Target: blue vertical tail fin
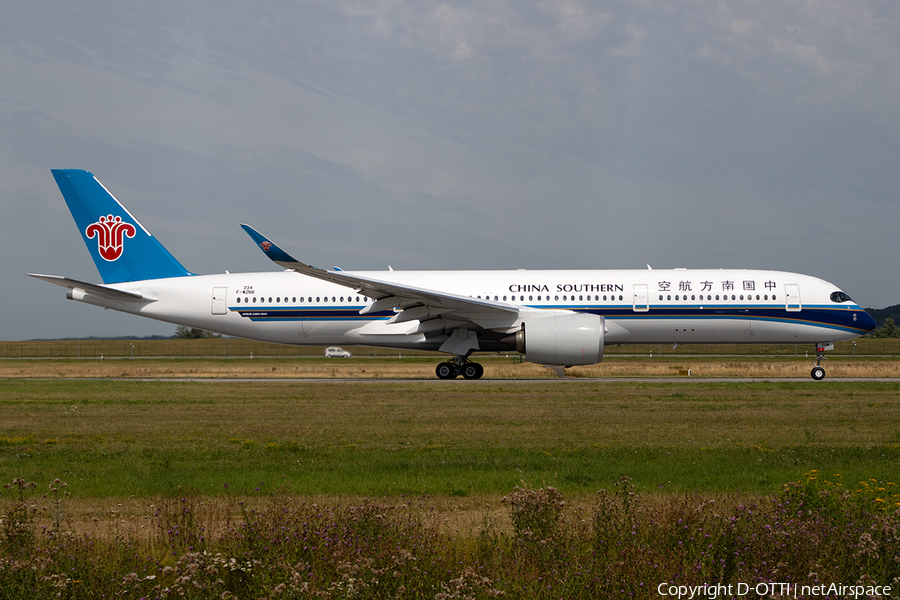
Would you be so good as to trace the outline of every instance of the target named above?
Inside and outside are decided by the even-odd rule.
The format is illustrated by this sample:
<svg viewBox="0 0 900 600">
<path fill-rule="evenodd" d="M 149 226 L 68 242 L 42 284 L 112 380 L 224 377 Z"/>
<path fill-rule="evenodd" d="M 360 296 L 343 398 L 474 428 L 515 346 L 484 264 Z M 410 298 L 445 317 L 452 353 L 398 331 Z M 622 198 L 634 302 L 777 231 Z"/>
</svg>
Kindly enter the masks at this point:
<svg viewBox="0 0 900 600">
<path fill-rule="evenodd" d="M 53 169 L 52 173 L 88 248 L 104 283 L 113 283 L 185 276 L 191 275 L 121 203 L 88 171 L 69 169 Z"/>
</svg>

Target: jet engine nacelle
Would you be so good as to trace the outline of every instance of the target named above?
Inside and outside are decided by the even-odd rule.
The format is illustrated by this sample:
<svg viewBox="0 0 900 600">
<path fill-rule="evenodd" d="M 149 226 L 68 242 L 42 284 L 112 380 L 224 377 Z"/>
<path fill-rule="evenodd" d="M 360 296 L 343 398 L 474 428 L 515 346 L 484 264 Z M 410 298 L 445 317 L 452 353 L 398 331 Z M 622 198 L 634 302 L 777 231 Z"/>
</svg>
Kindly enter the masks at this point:
<svg viewBox="0 0 900 600">
<path fill-rule="evenodd" d="M 593 314 L 574 313 L 570 314 L 540 316 L 528 319 L 516 334 L 516 348 L 528 361 L 543 364 L 568 366 L 597 364 L 602 360 L 604 348 L 604 318 Z"/>
</svg>

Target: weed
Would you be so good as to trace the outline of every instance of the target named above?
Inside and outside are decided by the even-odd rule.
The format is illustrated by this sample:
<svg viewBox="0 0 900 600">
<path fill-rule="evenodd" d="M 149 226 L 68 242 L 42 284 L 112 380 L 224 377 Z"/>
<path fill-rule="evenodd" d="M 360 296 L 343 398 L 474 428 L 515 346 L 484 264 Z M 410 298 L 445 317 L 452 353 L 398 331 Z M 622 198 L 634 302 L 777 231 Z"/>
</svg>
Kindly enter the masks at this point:
<svg viewBox="0 0 900 600">
<path fill-rule="evenodd" d="M 751 499 L 671 494 L 652 496 L 635 493 L 630 477 L 619 478 L 612 493 L 601 492 L 589 506 L 569 504 L 555 488 L 516 487 L 502 499 L 514 537 L 507 536 L 504 526 L 489 516 L 474 524 L 478 532 L 441 532 L 421 500 L 308 503 L 290 496 L 285 489 L 253 499 L 236 520 L 221 520 L 221 515 L 237 508 L 231 499 L 215 501 L 189 494 L 161 501 L 157 519 L 203 540 L 204 548 L 178 543 L 166 532 L 166 548 L 159 548 L 159 538 L 138 540 L 126 532 L 109 538 L 50 534 L 39 537 L 41 551 L 0 555 L 0 588 L 7 597 L 292 598 L 540 598 L 657 597 L 656 584 L 667 581 L 685 585 L 771 581 L 811 584 L 826 582 L 893 582 L 900 574 L 900 512 L 880 509 L 877 500 L 893 487 L 876 479 L 847 491 L 812 472 L 777 493 Z M 22 502 L 32 499 L 34 487 L 19 478 L 7 487 Z M 32 527 L 41 513 L 29 513 Z"/>
<path fill-rule="evenodd" d="M 622 476 L 615 481 L 616 490 L 611 494 L 604 489 L 600 490 L 597 494 L 597 499 L 592 520 L 595 543 L 598 551 L 608 555 L 616 548 L 625 536 L 635 536 L 639 525 L 637 511 L 642 497 L 634 491 L 634 487 L 630 477 Z"/>
<path fill-rule="evenodd" d="M 507 506 L 515 535 L 519 541 L 527 543 L 545 543 L 553 538 L 559 525 L 560 519 L 565 506 L 562 495 L 556 488 L 548 487 L 535 490 L 524 483 L 525 487 L 517 487 L 509 494 L 500 501 Z"/>
<path fill-rule="evenodd" d="M 16 476 L 10 483 L 4 484 L 4 488 L 13 494 L 11 498 L 7 498 L 4 508 L 4 513 L 0 518 L 0 541 L 3 547 L 10 555 L 17 556 L 29 553 L 33 547 L 35 539 L 35 522 L 38 509 L 37 504 L 31 501 L 30 491 L 37 487 L 36 482 L 29 482 Z"/>
</svg>

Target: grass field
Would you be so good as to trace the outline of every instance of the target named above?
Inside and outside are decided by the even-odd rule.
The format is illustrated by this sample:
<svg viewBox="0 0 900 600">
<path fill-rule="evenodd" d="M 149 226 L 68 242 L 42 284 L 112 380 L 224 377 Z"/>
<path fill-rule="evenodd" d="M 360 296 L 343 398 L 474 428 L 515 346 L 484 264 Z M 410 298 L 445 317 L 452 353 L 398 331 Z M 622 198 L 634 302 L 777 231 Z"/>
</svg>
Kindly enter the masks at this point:
<svg viewBox="0 0 900 600">
<path fill-rule="evenodd" d="M 0 597 L 293 598 L 487 598 L 499 596 L 538 598 L 659 597 L 657 585 L 789 581 L 801 584 L 865 581 L 883 586 L 900 577 L 900 490 L 900 382 L 827 380 L 823 382 L 622 382 L 585 373 L 563 380 L 534 365 L 486 361 L 488 373 L 521 379 L 444 382 L 397 379 L 433 369 L 433 360 L 362 361 L 278 360 L 134 360 L 2 361 L 8 377 L 0 379 L 0 480 L 9 484 L 0 491 Z M 359 368 L 373 369 L 386 380 L 370 382 L 301 380 Z M 651 363 L 669 370 L 695 364 L 711 368 L 716 360 L 669 358 Z M 177 377 L 224 377 L 223 363 L 238 371 L 245 381 L 177 381 Z M 627 369 L 647 369 L 643 359 L 620 359 Z M 760 363 L 718 359 L 732 369 Z M 61 377 L 31 378 L 44 369 Z"/>
<path fill-rule="evenodd" d="M 810 470 L 839 473 L 848 478 L 892 477 L 900 471 L 900 384 L 872 382 L 780 383 L 624 383 L 577 380 L 563 382 L 509 381 L 450 384 L 438 381 L 366 383 L 278 382 L 205 382 L 5 379 L 0 382 L 0 477 L 8 481 L 17 476 L 36 481 L 64 480 L 83 497 L 147 496 L 190 488 L 205 494 L 290 484 L 297 493 L 365 495 L 430 494 L 460 496 L 506 493 L 517 481 L 552 485 L 568 493 L 590 494 L 627 474 L 640 490 L 768 492 Z"/>
</svg>

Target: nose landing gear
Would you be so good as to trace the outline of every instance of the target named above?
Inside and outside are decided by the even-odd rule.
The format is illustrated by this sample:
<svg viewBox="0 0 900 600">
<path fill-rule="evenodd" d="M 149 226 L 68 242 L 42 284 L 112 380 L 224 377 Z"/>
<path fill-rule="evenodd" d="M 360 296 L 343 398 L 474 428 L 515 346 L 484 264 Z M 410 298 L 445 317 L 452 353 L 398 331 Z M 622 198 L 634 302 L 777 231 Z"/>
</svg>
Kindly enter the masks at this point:
<svg viewBox="0 0 900 600">
<path fill-rule="evenodd" d="M 460 375 L 467 379 L 480 379 L 485 371 L 481 364 L 469 361 L 463 356 L 456 356 L 451 361 L 439 363 L 434 371 L 439 379 L 453 379 Z"/>
<path fill-rule="evenodd" d="M 834 344 L 830 341 L 825 343 L 820 343 L 816 344 L 816 350 L 817 354 L 814 362 L 814 366 L 811 372 L 811 376 L 814 380 L 819 381 L 823 380 L 825 377 L 825 370 L 821 365 L 822 361 L 826 360 L 825 353 L 826 351 L 834 349 Z"/>
<path fill-rule="evenodd" d="M 825 375 L 825 371 L 823 367 L 817 365 L 812 369 L 811 374 L 812 378 L 817 381 L 824 379 Z"/>
</svg>

